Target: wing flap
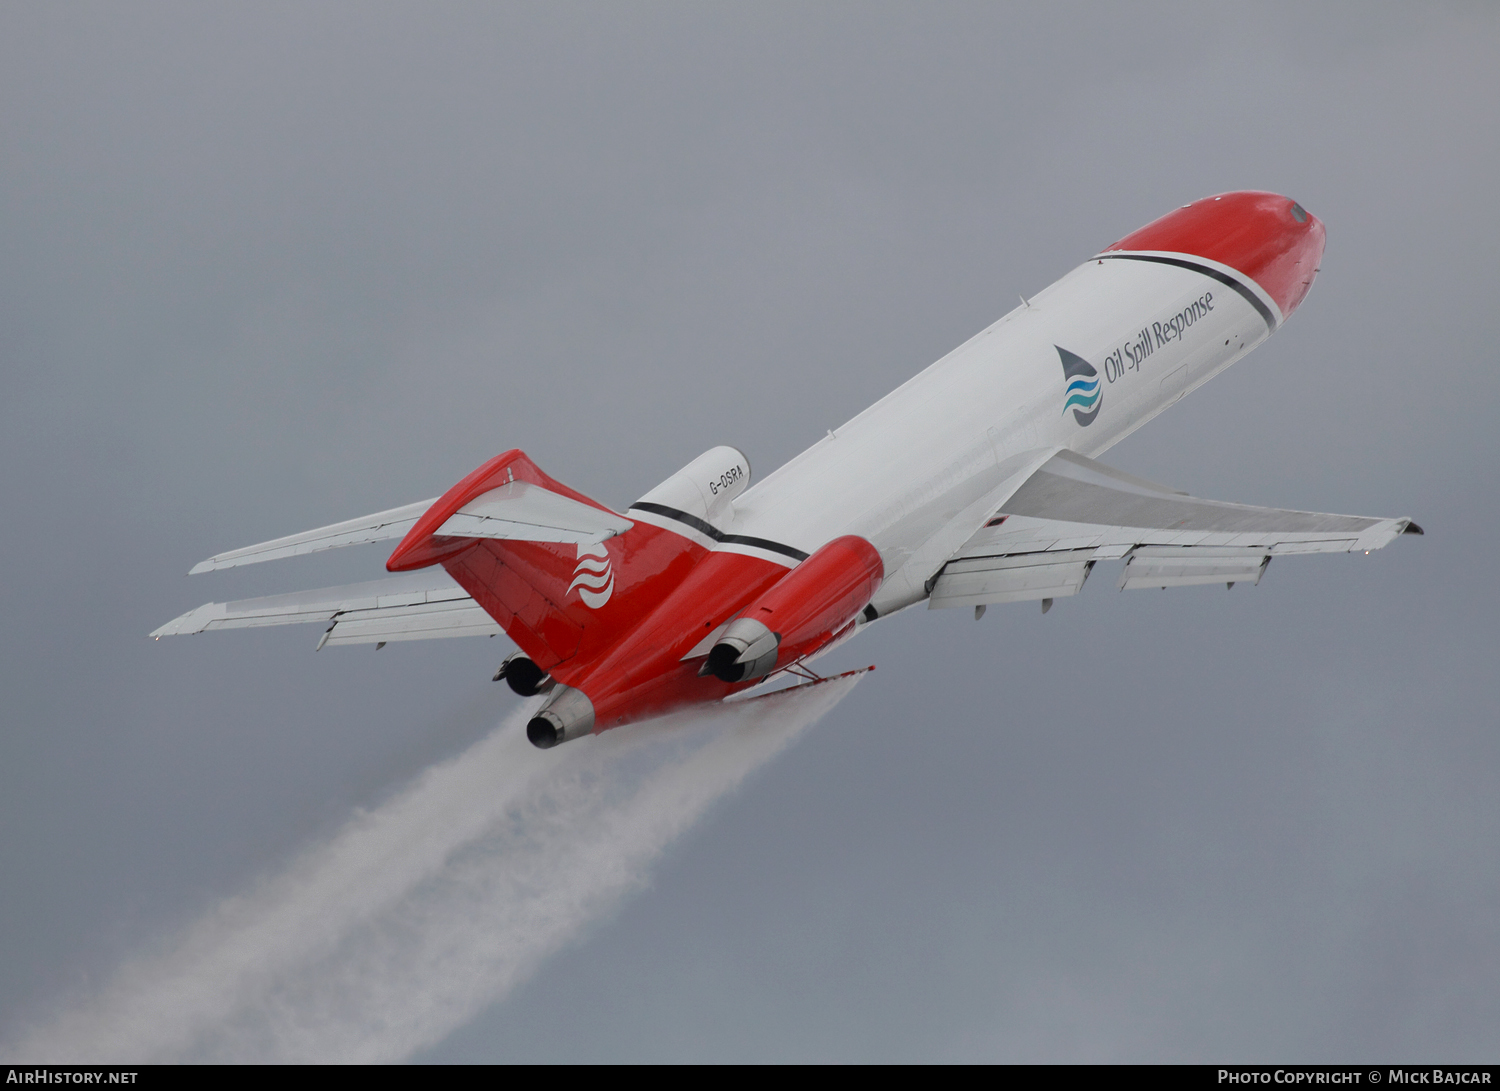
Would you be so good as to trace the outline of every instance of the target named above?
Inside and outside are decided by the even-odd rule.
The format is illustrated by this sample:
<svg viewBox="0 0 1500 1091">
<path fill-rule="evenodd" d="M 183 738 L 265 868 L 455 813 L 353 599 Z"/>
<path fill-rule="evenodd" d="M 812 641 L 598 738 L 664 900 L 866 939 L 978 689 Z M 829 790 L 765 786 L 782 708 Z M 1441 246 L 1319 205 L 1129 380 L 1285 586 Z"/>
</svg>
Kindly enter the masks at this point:
<svg viewBox="0 0 1500 1091">
<path fill-rule="evenodd" d="M 470 636 L 493 636 L 503 632 L 502 627 L 471 599 L 415 605 L 399 609 L 383 608 L 371 611 L 353 611 L 341 614 L 335 619 L 320 645 L 366 644 Z"/>
<path fill-rule="evenodd" d="M 1270 560 L 1270 553 L 1263 549 L 1236 549 L 1205 547 L 1147 547 L 1133 549 L 1126 562 L 1119 583 L 1119 590 L 1148 589 L 1239 582 L 1258 583 Z"/>
<path fill-rule="evenodd" d="M 935 582 L 929 600 L 929 610 L 1064 597 L 1076 594 L 1084 584 L 1094 563 L 1095 549 L 1078 549 L 1052 553 L 1035 553 L 1010 556 L 971 557 L 950 562 Z"/>
</svg>

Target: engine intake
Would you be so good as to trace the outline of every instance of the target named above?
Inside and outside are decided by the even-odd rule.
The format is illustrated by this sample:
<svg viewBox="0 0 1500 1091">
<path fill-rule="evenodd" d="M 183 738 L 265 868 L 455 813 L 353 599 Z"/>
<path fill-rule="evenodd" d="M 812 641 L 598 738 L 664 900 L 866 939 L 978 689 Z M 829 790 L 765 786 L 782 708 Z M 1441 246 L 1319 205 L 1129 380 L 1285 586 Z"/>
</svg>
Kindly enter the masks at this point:
<svg viewBox="0 0 1500 1091">
<path fill-rule="evenodd" d="M 532 660 L 522 652 L 516 652 L 506 658 L 492 679 L 497 682 L 503 678 L 515 693 L 524 697 L 534 696 L 540 693 L 548 692 L 556 685 L 555 681 Z"/>
<path fill-rule="evenodd" d="M 701 531 L 721 529 L 732 516 L 732 503 L 748 486 L 751 473 L 749 459 L 737 449 L 729 446 L 719 446 L 707 451 L 642 497 L 631 507 L 687 522 Z"/>
</svg>

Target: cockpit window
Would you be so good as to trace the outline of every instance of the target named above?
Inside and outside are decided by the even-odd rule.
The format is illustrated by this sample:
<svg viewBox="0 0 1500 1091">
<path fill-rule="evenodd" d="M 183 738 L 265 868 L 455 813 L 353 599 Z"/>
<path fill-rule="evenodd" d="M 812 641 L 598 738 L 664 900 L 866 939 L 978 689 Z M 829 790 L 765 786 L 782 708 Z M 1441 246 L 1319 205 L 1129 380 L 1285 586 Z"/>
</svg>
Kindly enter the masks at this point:
<svg viewBox="0 0 1500 1091">
<path fill-rule="evenodd" d="M 1299 203 L 1293 202 L 1290 208 L 1291 213 L 1299 223 L 1305 223 L 1307 220 L 1307 213 Z"/>
</svg>

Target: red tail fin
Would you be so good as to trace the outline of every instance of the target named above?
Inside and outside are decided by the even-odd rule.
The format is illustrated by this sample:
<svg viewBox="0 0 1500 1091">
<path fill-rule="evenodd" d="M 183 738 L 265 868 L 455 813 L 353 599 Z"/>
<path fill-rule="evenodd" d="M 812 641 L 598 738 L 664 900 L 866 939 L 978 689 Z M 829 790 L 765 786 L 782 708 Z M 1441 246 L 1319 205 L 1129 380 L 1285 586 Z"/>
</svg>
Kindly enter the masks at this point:
<svg viewBox="0 0 1500 1091">
<path fill-rule="evenodd" d="M 510 450 L 489 461 L 448 490 L 418 521 L 386 562 L 390 571 L 404 571 L 439 563 L 498 622 L 526 655 L 548 672 L 570 661 L 587 662 L 635 625 L 687 575 L 707 550 L 685 537 L 642 522 L 630 524 L 615 512 L 549 477 L 520 450 Z M 548 541 L 506 540 L 459 536 L 443 525 L 475 500 L 520 481 L 615 517 L 611 523 L 630 527 L 602 541 Z"/>
</svg>

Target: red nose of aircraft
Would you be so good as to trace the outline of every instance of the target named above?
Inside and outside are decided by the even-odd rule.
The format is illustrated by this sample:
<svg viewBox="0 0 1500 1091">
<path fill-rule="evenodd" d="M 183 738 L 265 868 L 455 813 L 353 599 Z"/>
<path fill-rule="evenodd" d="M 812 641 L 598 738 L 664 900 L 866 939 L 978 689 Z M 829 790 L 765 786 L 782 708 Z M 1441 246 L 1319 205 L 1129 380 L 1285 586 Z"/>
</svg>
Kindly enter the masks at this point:
<svg viewBox="0 0 1500 1091">
<path fill-rule="evenodd" d="M 1240 191 L 1209 197 L 1179 208 L 1111 245 L 1106 251 L 1152 251 L 1185 254 L 1211 259 L 1250 277 L 1276 301 L 1284 319 L 1293 313 L 1308 292 L 1320 264 L 1325 242 L 1325 225 L 1290 198 L 1269 192 Z"/>
</svg>

